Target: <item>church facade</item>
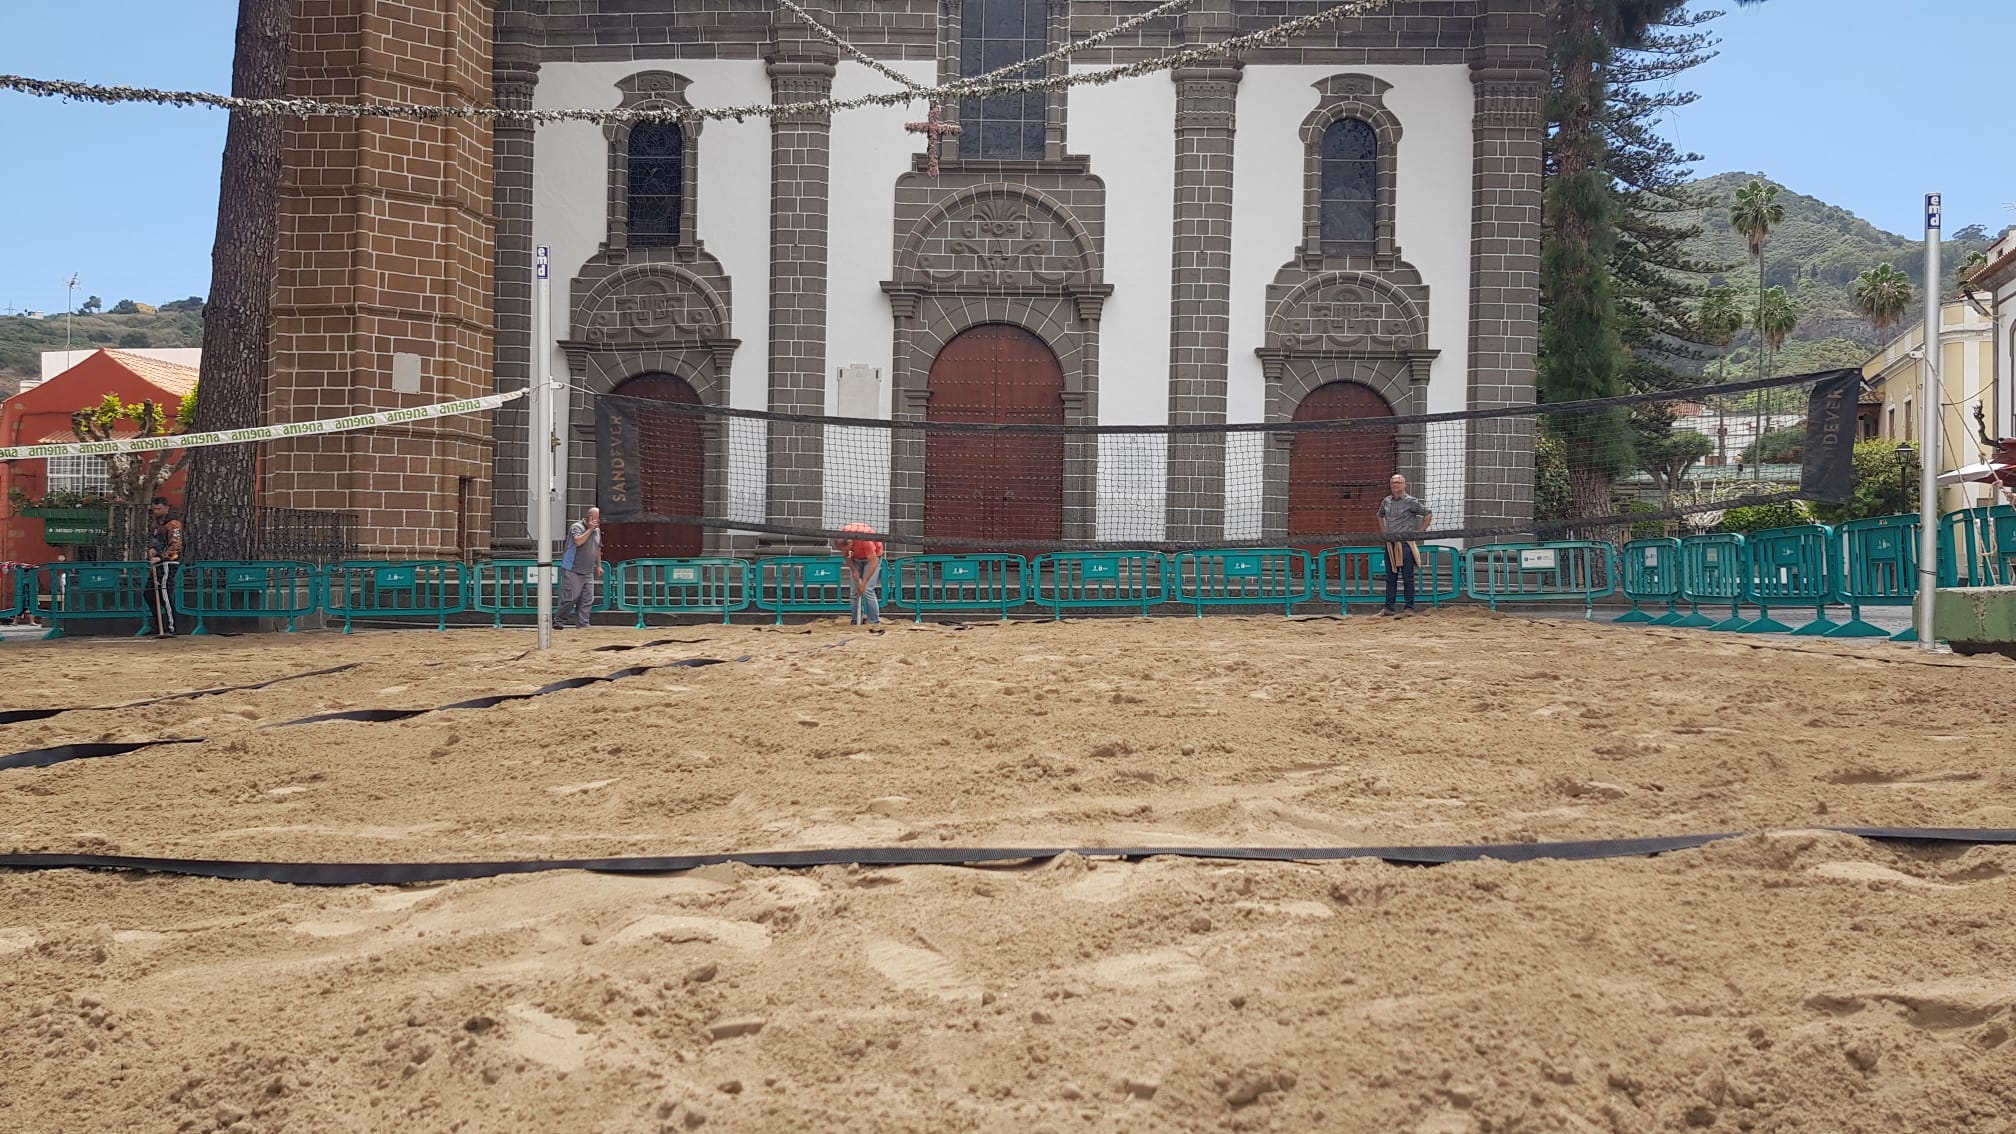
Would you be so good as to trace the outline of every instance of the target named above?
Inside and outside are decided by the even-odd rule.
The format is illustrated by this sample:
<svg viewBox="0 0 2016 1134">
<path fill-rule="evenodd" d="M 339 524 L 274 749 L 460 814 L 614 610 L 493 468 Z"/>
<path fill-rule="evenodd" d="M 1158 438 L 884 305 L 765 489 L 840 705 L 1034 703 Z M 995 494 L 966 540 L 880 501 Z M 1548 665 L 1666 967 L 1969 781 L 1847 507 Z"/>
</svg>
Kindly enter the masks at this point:
<svg viewBox="0 0 2016 1134">
<path fill-rule="evenodd" d="M 1543 0 L 1401 0 L 1379 13 L 1325 24 L 1281 44 L 1107 84 L 946 102 L 935 116 L 958 133 L 926 132 L 927 103 L 675 124 L 501 123 L 488 133 L 488 246 L 493 259 L 495 388 L 526 386 L 540 354 L 569 383 L 563 459 L 568 510 L 592 503 L 597 481 L 593 398 L 610 394 L 801 414 L 1110 425 L 1211 424 L 1413 414 L 1531 404 L 1537 317 L 1544 53 Z M 620 108 L 804 103 L 901 89 L 770 0 L 467 0 L 490 18 L 490 97 L 505 107 Z M 1213 434 L 1176 435 L 1158 457 L 1152 529 L 1114 530 L 1099 444 L 1072 435 L 1056 450 L 1054 485 L 1004 522 L 1037 538 L 1232 539 L 1359 527 L 1392 469 L 1412 474 L 1443 526 L 1514 523 L 1531 516 L 1531 423 L 1510 420 L 1395 429 L 1350 485 L 1299 494 L 1291 446 L 1244 446 Z M 1150 10 L 1141 0 L 808 0 L 799 6 L 862 52 L 921 86 L 946 83 L 1034 60 Z M 766 444 L 760 422 L 700 429 L 706 468 L 678 508 L 760 525 L 816 530 L 859 520 L 914 531 L 941 488 L 920 446 L 893 445 L 874 500 L 840 494 L 818 439 Z M 1037 72 L 1054 77 L 1158 57 L 1322 10 L 1322 2 L 1197 1 Z M 480 510 L 497 551 L 528 548 L 527 414 L 522 400 L 497 411 Z M 612 532 L 613 555 L 749 552 L 780 542 L 760 534 Z M 552 319 L 535 327 L 533 264 L 535 247 L 550 248 Z M 468 445 L 452 446 L 466 493 Z M 474 373 L 433 391 L 460 395 Z"/>
</svg>

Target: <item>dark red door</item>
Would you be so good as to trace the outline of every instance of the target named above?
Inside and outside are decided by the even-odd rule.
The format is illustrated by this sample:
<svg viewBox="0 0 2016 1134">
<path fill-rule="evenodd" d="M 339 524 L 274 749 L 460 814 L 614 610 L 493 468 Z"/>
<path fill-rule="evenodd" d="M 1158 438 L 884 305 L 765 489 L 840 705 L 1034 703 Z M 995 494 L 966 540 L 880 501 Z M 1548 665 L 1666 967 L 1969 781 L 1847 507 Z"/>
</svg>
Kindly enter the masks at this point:
<svg viewBox="0 0 2016 1134">
<path fill-rule="evenodd" d="M 1397 429 L 1386 427 L 1296 433 L 1292 439 L 1289 459 L 1288 528 L 1291 543 L 1303 547 L 1297 535 L 1376 531 L 1375 509 L 1397 467 Z M 1293 414 L 1294 422 L 1386 418 L 1394 415 L 1389 403 L 1367 386 L 1340 380 L 1320 386 L 1306 396 Z M 1328 545 L 1324 540 L 1307 546 L 1312 552 Z"/>
<path fill-rule="evenodd" d="M 972 434 L 935 432 L 926 434 L 924 529 L 926 538 L 952 540 L 959 546 L 984 550 L 1000 540 L 1062 541 L 1064 439 L 1061 434 Z M 988 323 L 963 332 L 941 349 L 928 375 L 927 421 L 1028 425 L 1064 423 L 1063 375 L 1056 357 L 1042 339 L 1017 326 Z"/>
<path fill-rule="evenodd" d="M 651 516 L 700 516 L 704 514 L 706 450 L 698 415 L 654 408 L 648 402 L 700 405 L 698 394 L 685 380 L 671 374 L 653 373 L 630 378 L 611 391 L 614 396 L 647 400 L 637 408 L 643 510 Z M 704 531 L 699 525 L 651 520 L 604 525 L 604 560 L 615 564 L 629 559 L 695 557 L 702 553 Z"/>
</svg>

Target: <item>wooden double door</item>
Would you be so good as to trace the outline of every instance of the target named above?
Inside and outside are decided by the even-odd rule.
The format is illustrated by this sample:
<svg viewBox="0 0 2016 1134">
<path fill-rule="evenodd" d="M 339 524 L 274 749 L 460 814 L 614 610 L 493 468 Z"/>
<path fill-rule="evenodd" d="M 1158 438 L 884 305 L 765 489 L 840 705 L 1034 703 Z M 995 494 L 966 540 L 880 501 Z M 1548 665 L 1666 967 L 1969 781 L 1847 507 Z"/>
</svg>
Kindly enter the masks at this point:
<svg viewBox="0 0 2016 1134">
<path fill-rule="evenodd" d="M 648 373 L 623 381 L 611 392 L 612 396 L 643 400 L 635 407 L 640 463 L 640 486 L 643 512 L 652 516 L 705 516 L 706 446 L 699 415 L 653 408 L 649 403 L 700 405 L 699 395 L 686 380 L 666 373 Z M 603 555 L 610 564 L 638 558 L 689 558 L 703 554 L 704 529 L 697 524 L 649 520 L 603 525 Z"/>
<path fill-rule="evenodd" d="M 1295 433 L 1290 446 L 1287 524 L 1290 544 L 1303 546 L 1295 537 L 1377 530 L 1374 513 L 1398 465 L 1397 427 L 1372 427 Z M 1355 382 L 1337 381 L 1321 385 L 1304 397 L 1292 417 L 1295 422 L 1391 418 L 1392 406 L 1372 388 Z M 1308 546 L 1317 551 L 1329 544 L 1320 540 Z"/>
<path fill-rule="evenodd" d="M 1065 437 L 1060 433 L 925 432 L 924 535 L 935 542 L 930 550 L 985 550 L 1005 539 L 1059 543 L 1063 536 Z M 926 421 L 1002 425 L 1060 425 L 1064 423 L 1064 375 L 1054 353 L 1039 336 L 1011 324 L 982 324 L 959 334 L 940 350 L 929 373 Z"/>
</svg>

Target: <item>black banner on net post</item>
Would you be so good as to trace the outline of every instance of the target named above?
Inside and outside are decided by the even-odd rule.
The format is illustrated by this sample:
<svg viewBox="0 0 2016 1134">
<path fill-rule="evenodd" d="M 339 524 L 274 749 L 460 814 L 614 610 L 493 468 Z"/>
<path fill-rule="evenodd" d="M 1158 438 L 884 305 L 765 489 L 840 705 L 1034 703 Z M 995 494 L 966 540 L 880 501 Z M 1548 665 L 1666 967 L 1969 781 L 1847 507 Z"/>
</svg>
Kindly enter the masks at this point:
<svg viewBox="0 0 2016 1134">
<path fill-rule="evenodd" d="M 1816 382 L 1810 393 L 1801 484 L 1802 497 L 1835 504 L 1849 499 L 1854 486 L 1853 451 L 1857 433 L 1857 412 L 1862 376 L 1859 368 L 1834 371 Z"/>
<path fill-rule="evenodd" d="M 632 408 L 613 399 L 603 398 L 595 402 L 598 449 L 598 502 L 605 521 L 628 522 L 643 518 L 641 494 L 641 453 L 638 424 Z"/>
</svg>

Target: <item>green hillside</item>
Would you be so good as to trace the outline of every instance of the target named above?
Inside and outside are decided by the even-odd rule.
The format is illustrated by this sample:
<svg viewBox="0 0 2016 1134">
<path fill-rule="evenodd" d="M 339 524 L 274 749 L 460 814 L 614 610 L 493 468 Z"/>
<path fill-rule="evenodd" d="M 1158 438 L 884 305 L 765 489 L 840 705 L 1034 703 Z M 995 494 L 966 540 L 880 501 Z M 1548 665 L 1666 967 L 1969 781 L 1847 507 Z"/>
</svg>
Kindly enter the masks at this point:
<svg viewBox="0 0 2016 1134">
<path fill-rule="evenodd" d="M 1886 261 L 1910 277 L 1922 296 L 1924 266 L 1923 240 L 1882 231 L 1852 213 L 1781 185 L 1778 201 L 1785 206 L 1786 221 L 1773 232 L 1765 248 L 1765 283 L 1785 287 L 1799 309 L 1800 323 L 1781 356 L 1774 356 L 1774 371 L 1787 375 L 1862 363 L 1880 343 L 1872 328 L 1854 309 L 1850 290 L 1857 274 Z M 1754 295 L 1759 282 L 1744 239 L 1730 227 L 1727 211 L 1736 190 L 1755 178 L 1776 184 L 1759 174 L 1725 173 L 1697 180 L 1689 188 L 1714 204 L 1691 215 L 1704 233 L 1688 246 L 1690 254 L 1700 261 L 1729 267 L 1709 278 L 1710 284 L 1734 287 L 1742 295 Z M 1944 286 L 1951 288 L 1952 273 L 1970 251 L 1987 249 L 1996 236 L 1978 229 L 1955 231 L 1942 247 Z M 1737 341 L 1728 364 L 1735 373 L 1754 372 L 1753 335 L 1746 331 Z"/>
<path fill-rule="evenodd" d="M 99 314 L 71 316 L 69 328 L 72 349 L 107 347 L 130 349 L 192 347 L 201 346 L 202 316 L 200 301 L 185 300 L 166 305 L 158 313 L 123 315 Z M 32 379 L 40 375 L 40 357 L 43 352 L 65 350 L 66 316 L 59 314 L 45 317 L 0 316 L 0 398 L 16 392 L 22 378 Z"/>
</svg>

